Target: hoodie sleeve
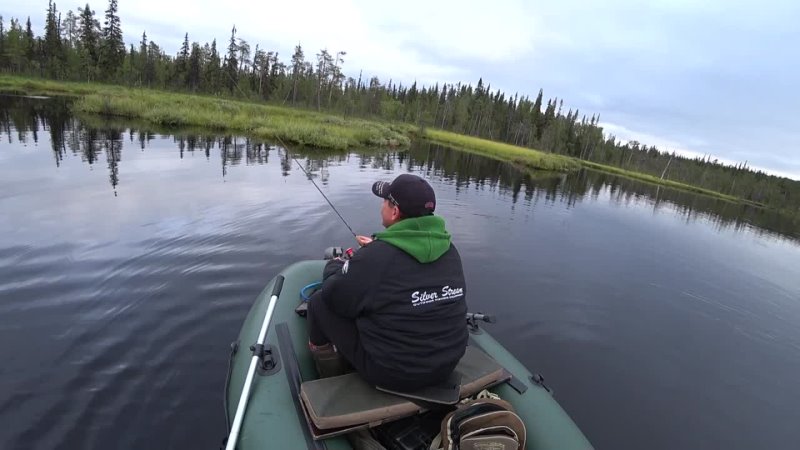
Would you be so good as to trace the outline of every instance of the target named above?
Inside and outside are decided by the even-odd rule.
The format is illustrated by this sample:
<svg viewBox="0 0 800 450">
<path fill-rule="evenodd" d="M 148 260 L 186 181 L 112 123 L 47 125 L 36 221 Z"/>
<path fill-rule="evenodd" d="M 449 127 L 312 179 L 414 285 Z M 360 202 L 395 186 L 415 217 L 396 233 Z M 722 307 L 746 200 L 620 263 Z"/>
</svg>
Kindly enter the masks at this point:
<svg viewBox="0 0 800 450">
<path fill-rule="evenodd" d="M 361 315 L 365 308 L 365 299 L 372 288 L 379 279 L 384 266 L 380 253 L 379 245 L 373 242 L 355 252 L 352 258 L 341 264 L 339 270 L 332 270 L 335 266 L 331 264 L 326 265 L 325 276 L 321 291 L 321 298 L 334 312 L 343 317 L 354 319 Z"/>
</svg>

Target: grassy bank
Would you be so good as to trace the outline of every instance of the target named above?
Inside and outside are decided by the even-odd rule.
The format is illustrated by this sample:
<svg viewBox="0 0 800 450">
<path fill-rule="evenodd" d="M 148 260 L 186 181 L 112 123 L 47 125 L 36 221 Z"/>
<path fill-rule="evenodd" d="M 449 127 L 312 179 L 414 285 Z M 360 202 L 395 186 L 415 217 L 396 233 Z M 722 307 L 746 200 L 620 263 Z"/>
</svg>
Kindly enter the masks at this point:
<svg viewBox="0 0 800 450">
<path fill-rule="evenodd" d="M 580 168 L 580 164 L 575 159 L 571 158 L 507 144 L 435 129 L 427 129 L 424 134 L 426 138 L 434 142 L 453 147 L 465 151 L 512 163 L 530 169 L 543 170 L 566 171 Z"/>
<path fill-rule="evenodd" d="M 650 183 L 710 196 L 729 201 L 750 204 L 756 206 L 764 206 L 754 202 L 695 186 L 669 180 L 664 180 L 648 174 L 630 171 L 616 167 L 596 163 L 565 156 L 547 153 L 531 149 L 440 130 L 428 129 L 423 136 L 434 142 L 496 159 L 510 162 L 531 169 L 566 171 L 582 167 L 622 176 Z"/>
<path fill-rule="evenodd" d="M 31 95 L 74 95 L 78 96 L 73 108 L 78 112 L 143 120 L 156 125 L 177 127 L 182 126 L 202 127 L 211 131 L 237 132 L 264 139 L 279 139 L 288 143 L 327 149 L 344 149 L 366 147 L 407 146 L 410 142 L 410 134 L 414 127 L 403 124 L 391 124 L 336 116 L 305 110 L 211 97 L 97 84 L 77 83 L 68 83 L 0 76 L 0 91 Z"/>
<path fill-rule="evenodd" d="M 101 88 L 105 91 L 121 91 L 125 89 L 121 87 L 95 84 L 63 82 L 41 79 L 36 79 L 5 75 L 0 75 L 0 93 L 26 95 L 73 95 L 78 96 L 91 94 L 97 92 Z"/>
<path fill-rule="evenodd" d="M 76 95 L 75 112 L 138 120 L 155 125 L 170 127 L 195 127 L 210 131 L 240 133 L 263 139 L 278 139 L 288 143 L 324 149 L 343 150 L 358 148 L 407 146 L 419 129 L 411 125 L 342 117 L 308 110 L 214 97 L 92 83 L 64 82 L 0 75 L 0 92 L 30 95 Z M 532 170 L 568 171 L 585 167 L 673 188 L 680 189 L 731 201 L 763 206 L 746 200 L 695 186 L 668 180 L 662 180 L 654 176 L 568 157 L 436 129 L 426 129 L 423 135 L 428 140 L 468 152 L 511 163 Z"/>
</svg>

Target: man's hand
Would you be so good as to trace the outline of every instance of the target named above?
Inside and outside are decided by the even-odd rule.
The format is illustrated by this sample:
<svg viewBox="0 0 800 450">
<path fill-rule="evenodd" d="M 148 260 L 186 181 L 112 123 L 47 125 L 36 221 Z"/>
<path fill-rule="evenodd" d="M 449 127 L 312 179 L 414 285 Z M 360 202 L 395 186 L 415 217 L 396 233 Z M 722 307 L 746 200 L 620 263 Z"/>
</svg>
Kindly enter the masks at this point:
<svg viewBox="0 0 800 450">
<path fill-rule="evenodd" d="M 339 257 L 337 257 L 332 259 L 328 260 L 323 270 L 323 282 L 333 275 L 341 271 L 341 269 L 345 261 Z"/>
<path fill-rule="evenodd" d="M 373 239 L 369 237 L 360 235 L 355 237 L 360 247 L 361 246 L 362 247 L 367 245 L 373 241 Z"/>
</svg>

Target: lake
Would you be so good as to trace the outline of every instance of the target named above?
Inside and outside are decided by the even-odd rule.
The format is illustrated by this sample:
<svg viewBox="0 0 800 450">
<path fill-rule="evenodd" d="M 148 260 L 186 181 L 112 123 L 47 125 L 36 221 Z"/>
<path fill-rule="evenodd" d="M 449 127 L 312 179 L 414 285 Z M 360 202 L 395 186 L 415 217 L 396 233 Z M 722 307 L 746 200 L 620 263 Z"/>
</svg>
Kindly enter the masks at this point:
<svg viewBox="0 0 800 450">
<path fill-rule="evenodd" d="M 302 164 L 357 233 L 369 234 L 380 229 L 379 200 L 370 193 L 371 182 L 410 172 L 428 178 L 438 195 L 437 213 L 444 217 L 464 260 L 470 309 L 496 314 L 499 322 L 486 328 L 530 369 L 543 375 L 557 399 L 598 449 L 795 449 L 800 441 L 800 325 L 800 225 L 797 218 L 589 171 L 568 174 L 526 174 L 505 163 L 419 142 L 409 150 L 329 152 L 285 148 L 240 137 L 208 135 L 201 130 L 156 130 L 140 124 L 69 115 L 67 101 L 0 97 L 0 353 L 0 449 L 108 448 L 217 448 L 225 434 L 223 392 L 229 349 L 255 296 L 282 267 L 296 260 L 321 257 L 325 246 L 353 246 L 352 237 L 297 165 Z"/>
</svg>

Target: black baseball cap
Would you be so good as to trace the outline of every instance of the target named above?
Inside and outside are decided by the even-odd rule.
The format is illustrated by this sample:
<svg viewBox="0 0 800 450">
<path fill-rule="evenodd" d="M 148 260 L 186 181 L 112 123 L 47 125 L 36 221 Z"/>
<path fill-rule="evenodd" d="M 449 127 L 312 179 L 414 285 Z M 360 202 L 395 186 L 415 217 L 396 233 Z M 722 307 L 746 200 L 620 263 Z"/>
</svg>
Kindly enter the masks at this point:
<svg viewBox="0 0 800 450">
<path fill-rule="evenodd" d="M 410 174 L 401 174 L 391 182 L 378 181 L 373 184 L 372 191 L 376 196 L 386 199 L 397 205 L 403 215 L 407 217 L 416 217 L 430 215 L 434 213 L 436 202 L 435 195 L 433 189 L 427 181 L 418 176 Z"/>
</svg>

